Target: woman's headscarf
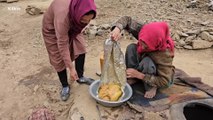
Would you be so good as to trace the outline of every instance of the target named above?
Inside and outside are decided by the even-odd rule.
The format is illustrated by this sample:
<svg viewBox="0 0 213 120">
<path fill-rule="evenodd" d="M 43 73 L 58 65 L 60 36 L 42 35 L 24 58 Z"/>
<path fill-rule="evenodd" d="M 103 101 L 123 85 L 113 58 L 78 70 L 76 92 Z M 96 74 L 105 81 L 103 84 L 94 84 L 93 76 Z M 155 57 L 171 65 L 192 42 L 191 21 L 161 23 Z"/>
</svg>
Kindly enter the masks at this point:
<svg viewBox="0 0 213 120">
<path fill-rule="evenodd" d="M 80 21 L 81 17 L 85 15 L 87 13 L 91 11 L 95 11 L 93 12 L 95 13 L 93 18 L 97 17 L 96 16 L 96 6 L 94 0 L 71 0 L 70 7 L 70 12 L 69 10 L 70 17 L 71 27 L 70 34 L 74 35 L 74 36 L 80 33 L 82 30 L 86 25 L 81 23 Z"/>
<path fill-rule="evenodd" d="M 139 33 L 137 49 L 138 53 L 140 54 L 144 52 L 162 51 L 169 49 L 171 52 L 173 57 L 174 53 L 174 43 L 171 37 L 170 36 L 169 28 L 166 22 L 154 22 L 152 23 L 151 23 L 144 25 L 141 29 Z M 143 41 L 146 45 L 147 47 L 146 50 L 142 44 Z"/>
</svg>

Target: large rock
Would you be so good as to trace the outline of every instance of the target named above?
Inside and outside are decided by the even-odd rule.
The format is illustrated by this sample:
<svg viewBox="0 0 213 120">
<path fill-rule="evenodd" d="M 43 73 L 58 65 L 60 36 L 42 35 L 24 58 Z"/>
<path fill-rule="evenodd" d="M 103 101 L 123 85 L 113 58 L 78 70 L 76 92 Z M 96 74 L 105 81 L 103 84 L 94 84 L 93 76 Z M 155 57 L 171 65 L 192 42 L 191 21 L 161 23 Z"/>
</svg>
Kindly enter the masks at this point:
<svg viewBox="0 0 213 120">
<path fill-rule="evenodd" d="M 213 44 L 213 42 L 206 41 L 202 40 L 194 40 L 193 42 L 192 40 L 192 45 L 193 49 L 203 49 L 210 48 Z"/>
<path fill-rule="evenodd" d="M 213 40 L 213 36 L 208 33 L 208 32 L 205 31 L 201 33 L 200 37 L 204 40 L 212 42 Z"/>
</svg>

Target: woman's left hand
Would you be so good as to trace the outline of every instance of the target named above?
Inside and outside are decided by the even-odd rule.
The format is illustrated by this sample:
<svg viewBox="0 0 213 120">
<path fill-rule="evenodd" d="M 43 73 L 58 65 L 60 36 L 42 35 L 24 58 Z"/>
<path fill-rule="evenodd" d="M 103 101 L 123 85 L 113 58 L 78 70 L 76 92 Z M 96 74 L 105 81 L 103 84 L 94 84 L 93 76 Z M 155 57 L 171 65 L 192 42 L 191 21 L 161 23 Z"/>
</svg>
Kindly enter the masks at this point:
<svg viewBox="0 0 213 120">
<path fill-rule="evenodd" d="M 144 78 L 144 74 L 140 72 L 135 69 L 131 68 L 129 68 L 126 70 L 127 78 L 134 78 L 143 79 Z"/>
</svg>

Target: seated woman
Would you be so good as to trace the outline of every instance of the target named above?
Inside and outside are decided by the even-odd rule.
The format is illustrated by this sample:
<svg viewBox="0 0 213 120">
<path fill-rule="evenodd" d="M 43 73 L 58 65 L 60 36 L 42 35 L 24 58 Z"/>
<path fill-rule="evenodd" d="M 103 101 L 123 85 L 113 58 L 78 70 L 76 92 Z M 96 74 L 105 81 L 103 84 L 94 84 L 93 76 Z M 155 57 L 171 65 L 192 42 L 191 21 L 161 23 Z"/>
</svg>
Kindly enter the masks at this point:
<svg viewBox="0 0 213 120">
<path fill-rule="evenodd" d="M 137 44 L 133 43 L 127 46 L 125 57 L 127 69 L 126 71 L 127 77 L 127 81 L 130 85 L 140 81 L 144 82 L 146 92 L 145 93 L 144 97 L 149 98 L 153 98 L 156 94 L 157 88 L 164 88 L 168 87 L 173 83 L 174 67 L 172 63 L 174 55 L 174 43 L 170 36 L 169 28 L 166 22 L 154 22 L 147 24 L 142 24 L 134 20 L 131 17 L 125 16 L 116 21 L 112 28 L 111 36 L 112 40 L 117 41 L 119 38 L 123 29 L 127 30 L 130 33 L 138 40 Z"/>
</svg>

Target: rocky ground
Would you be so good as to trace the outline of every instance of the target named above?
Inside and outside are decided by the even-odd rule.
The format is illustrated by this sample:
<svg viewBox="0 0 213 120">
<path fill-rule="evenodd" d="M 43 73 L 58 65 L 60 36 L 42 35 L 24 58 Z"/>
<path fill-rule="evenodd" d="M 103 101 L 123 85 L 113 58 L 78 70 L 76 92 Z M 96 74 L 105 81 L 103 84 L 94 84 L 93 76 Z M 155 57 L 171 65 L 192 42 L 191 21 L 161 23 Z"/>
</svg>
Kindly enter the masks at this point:
<svg viewBox="0 0 213 120">
<path fill-rule="evenodd" d="M 157 120 L 169 119 L 169 114 L 168 110 L 157 113 L 150 112 L 138 113 L 134 111 L 129 111 L 129 116 L 125 116 L 121 113 L 125 111 L 125 107 L 117 108 L 107 108 L 100 106 L 101 116 L 100 116 L 95 102 L 90 96 L 88 90 L 88 86 L 78 84 L 72 81 L 71 99 L 66 102 L 61 102 L 59 96 L 60 84 L 54 69 L 50 66 L 47 54 L 41 34 L 41 27 L 42 13 L 52 0 L 17 0 L 18 2 L 9 3 L 5 2 L 0 2 L 0 79 L 0 120 L 21 120 L 26 119 L 36 107 L 44 106 L 53 111 L 58 120 L 63 120 L 69 118 L 74 120 L 79 119 L 81 115 L 87 120 L 97 120 L 101 117 L 106 120 L 121 119 L 131 116 L 129 119 L 136 119 Z M 99 57 L 100 53 L 103 49 L 103 41 L 108 38 L 109 30 L 109 26 L 116 20 L 122 16 L 127 15 L 132 17 L 144 23 L 155 21 L 167 21 L 171 27 L 171 34 L 176 43 L 176 50 L 174 64 L 177 68 L 181 68 L 192 76 L 197 76 L 202 77 L 203 82 L 213 86 L 213 51 L 212 47 L 213 43 L 213 32 L 212 25 L 213 14 L 208 0 L 197 0 L 197 2 L 192 2 L 185 0 L 125 0 L 95 0 L 97 4 L 97 18 L 91 24 L 85 32 L 85 36 L 87 39 L 87 46 L 88 54 L 86 59 L 85 74 L 96 79 L 100 78 L 94 74 L 99 70 Z M 125 51 L 126 46 L 132 42 L 136 42 L 132 36 L 124 32 L 121 42 L 122 50 Z"/>
</svg>

